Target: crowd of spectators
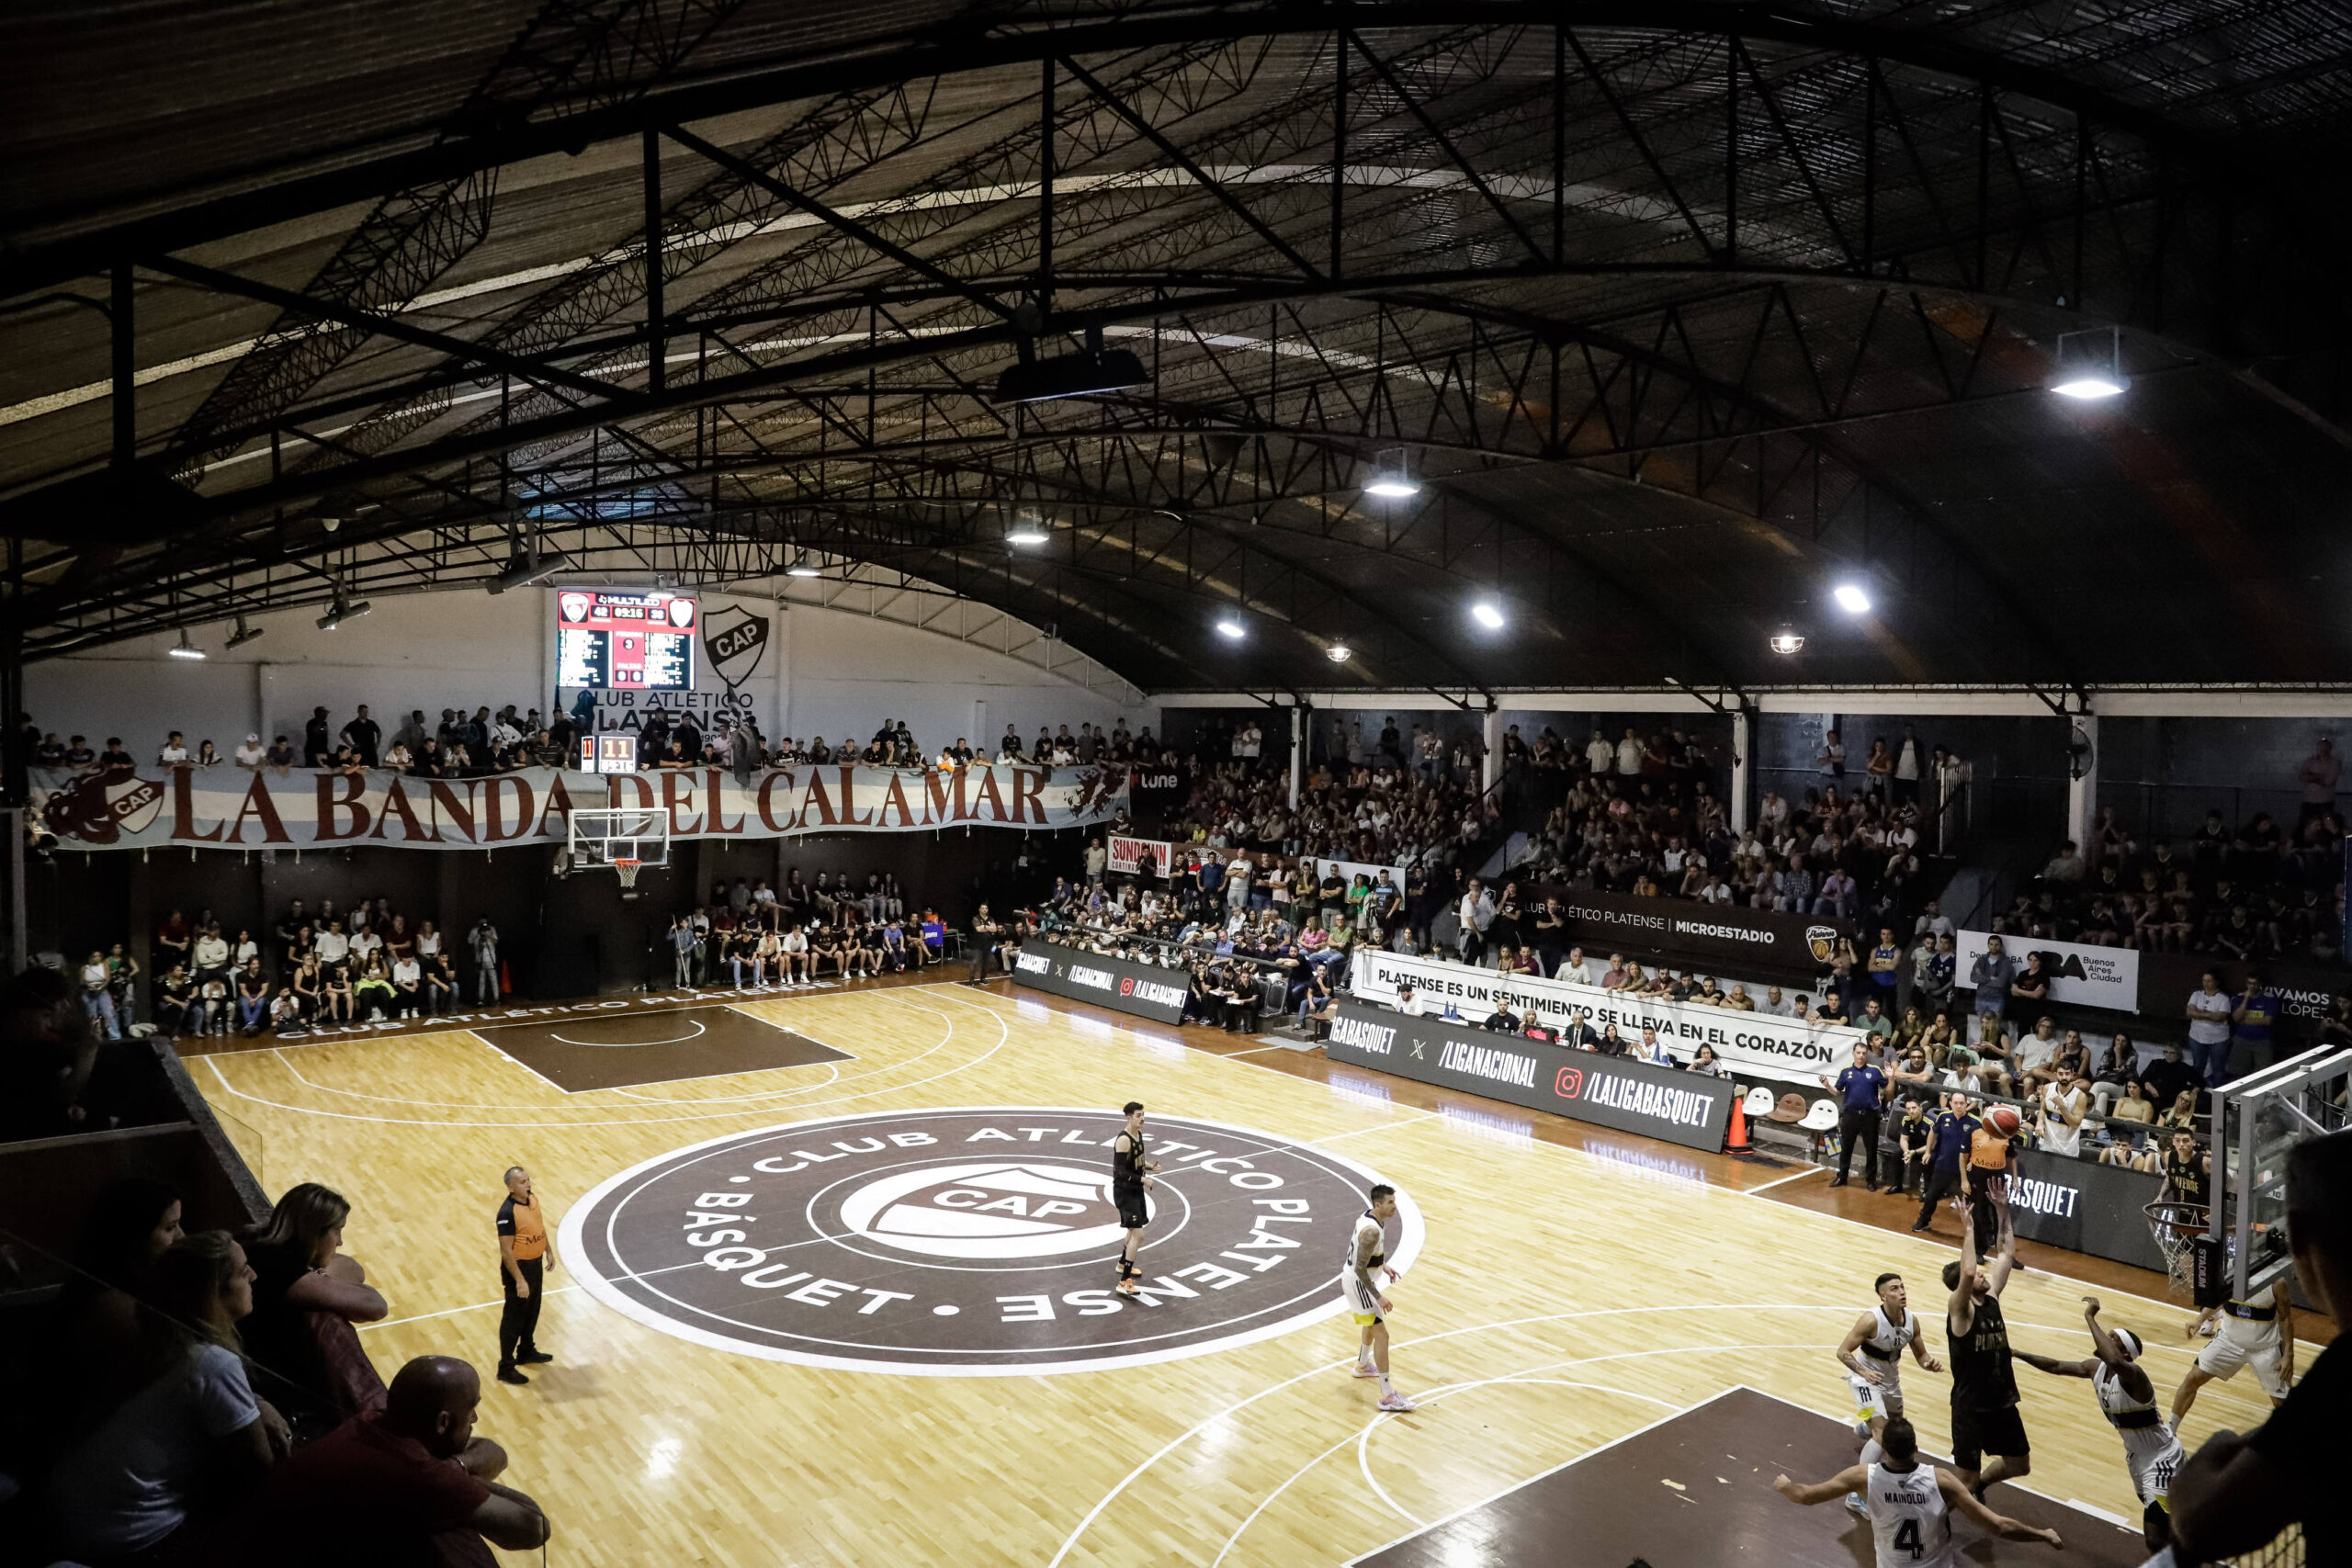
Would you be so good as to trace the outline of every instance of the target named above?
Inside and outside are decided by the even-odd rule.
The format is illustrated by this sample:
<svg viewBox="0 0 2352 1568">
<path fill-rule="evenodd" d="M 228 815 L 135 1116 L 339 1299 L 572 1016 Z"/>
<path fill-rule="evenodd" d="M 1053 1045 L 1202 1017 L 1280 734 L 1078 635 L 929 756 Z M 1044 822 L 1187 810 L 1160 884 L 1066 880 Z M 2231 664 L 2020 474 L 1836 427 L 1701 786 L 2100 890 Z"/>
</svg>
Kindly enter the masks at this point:
<svg viewBox="0 0 2352 1568">
<path fill-rule="evenodd" d="M 171 1037 L 264 1033 L 311 1028 L 322 1023 L 431 1017 L 494 1002 L 508 990 L 496 925 L 485 915 L 460 936 L 446 933 L 430 919 L 411 919 L 381 897 L 341 908 L 329 899 L 312 908 L 298 898 L 266 931 L 226 928 L 206 908 L 190 917 L 174 908 L 153 931 L 151 959 L 158 971 L 150 1019 L 156 1032 Z M 137 1010 L 128 980 L 111 1008 L 91 993 L 86 999 L 94 1022 L 116 1038 L 130 1028 Z M 85 966 L 85 992 L 94 977 Z"/>
<path fill-rule="evenodd" d="M 155 764 L 168 768 L 390 772 L 424 778 L 477 776 L 533 767 L 566 767 L 597 720 L 591 692 L 569 712 L 484 706 L 443 708 L 436 725 L 417 708 L 388 730 L 363 704 L 339 726 L 325 706 L 315 707 L 299 739 L 281 733 L 266 745 L 257 732 L 225 754 L 209 737 L 189 747 L 183 730 L 170 730 L 154 754 Z M 748 710 L 730 709 L 705 716 L 688 709 L 649 706 L 633 734 L 640 770 L 715 766 L 743 773 L 772 766 L 842 764 L 952 771 L 989 761 L 1052 766 L 1173 762 L 1148 726 L 1131 732 L 1123 716 L 1112 726 L 1040 728 L 1033 740 L 1024 740 L 1013 725 L 991 746 L 960 736 L 932 752 L 923 749 L 903 719 L 888 720 L 867 739 L 786 738 L 771 743 Z M 116 736 L 94 750 L 84 735 L 42 730 L 20 714 L 28 757 L 36 768 L 92 772 L 136 767 L 141 760 Z"/>
<path fill-rule="evenodd" d="M 338 1192 L 311 1182 L 288 1190 L 265 1223 L 238 1230 L 185 1230 L 182 1195 L 153 1180 L 130 1178 L 104 1190 L 88 1210 L 67 1277 L 40 1338 L 49 1353 L 19 1362 L 26 1398 L 9 1427 L 6 1478 L 18 1493 L 6 1519 L 31 1561 L 194 1568 L 273 1568 L 327 1558 L 371 1568 L 412 1563 L 490 1568 L 492 1547 L 527 1551 L 550 1536 L 546 1511 L 527 1495 L 498 1483 L 508 1456 L 474 1428 L 481 1382 L 472 1367 L 450 1356 L 419 1356 L 385 1382 L 359 1343 L 357 1326 L 388 1317 L 392 1304 L 344 1247 L 354 1210 Z"/>
<path fill-rule="evenodd" d="M 666 933 L 676 985 L 697 988 L 722 978 L 737 987 L 812 985 L 829 970 L 842 980 L 925 969 L 947 958 L 949 930 L 935 908 L 926 907 L 912 914 L 895 874 L 876 871 L 860 886 L 846 874 L 838 881 L 823 871 L 809 884 L 794 866 L 779 890 L 763 880 L 714 883 L 707 903 L 673 918 Z"/>
<path fill-rule="evenodd" d="M 2233 962 L 2335 961 L 2345 953 L 2339 898 L 2345 862 L 2346 818 L 2332 808 L 2333 783 L 2327 808 L 2312 811 L 2290 829 L 2262 810 L 2233 828 L 2217 807 L 2182 845 L 2159 838 L 2143 844 L 2120 822 L 2112 807 L 2099 810 L 2088 845 L 2064 840 L 1993 928 L 2027 938 L 2204 955 Z M 2320 759 L 2333 762 L 2324 741 Z"/>
</svg>

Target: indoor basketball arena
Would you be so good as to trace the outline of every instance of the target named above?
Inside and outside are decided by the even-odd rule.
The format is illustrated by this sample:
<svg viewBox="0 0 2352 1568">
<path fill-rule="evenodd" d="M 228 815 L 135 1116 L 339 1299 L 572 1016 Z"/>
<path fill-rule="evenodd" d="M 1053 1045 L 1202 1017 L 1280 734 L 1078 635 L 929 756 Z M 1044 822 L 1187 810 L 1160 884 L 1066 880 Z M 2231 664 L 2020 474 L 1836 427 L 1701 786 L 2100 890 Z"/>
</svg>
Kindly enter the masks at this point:
<svg viewBox="0 0 2352 1568">
<path fill-rule="evenodd" d="M 1033 1568 L 2297 1568 L 2350 1562 L 2337 1415 L 2352 1398 L 2352 976 L 2345 944 L 2352 695 L 2352 343 L 2342 169 L 2352 150 L 2352 17 L 2341 4 L 1012 0 L 831 7 L 802 0 L 27 0 L 0 17 L 0 1568 L 791 1568 L 1004 1564 Z"/>
</svg>

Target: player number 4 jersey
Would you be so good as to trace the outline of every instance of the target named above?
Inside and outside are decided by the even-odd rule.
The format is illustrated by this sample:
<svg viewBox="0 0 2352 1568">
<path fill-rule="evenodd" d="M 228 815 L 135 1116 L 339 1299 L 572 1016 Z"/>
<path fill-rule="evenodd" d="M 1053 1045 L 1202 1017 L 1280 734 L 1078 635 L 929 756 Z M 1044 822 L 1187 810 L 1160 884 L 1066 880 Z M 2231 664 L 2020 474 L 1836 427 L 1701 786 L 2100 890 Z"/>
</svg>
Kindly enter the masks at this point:
<svg viewBox="0 0 2352 1568">
<path fill-rule="evenodd" d="M 1931 1466 L 1921 1461 L 1906 1472 L 1893 1472 L 1875 1462 L 1868 1468 L 1865 1503 L 1874 1536 L 1877 1568 L 1951 1568 L 1951 1525 L 1946 1505 Z"/>
</svg>

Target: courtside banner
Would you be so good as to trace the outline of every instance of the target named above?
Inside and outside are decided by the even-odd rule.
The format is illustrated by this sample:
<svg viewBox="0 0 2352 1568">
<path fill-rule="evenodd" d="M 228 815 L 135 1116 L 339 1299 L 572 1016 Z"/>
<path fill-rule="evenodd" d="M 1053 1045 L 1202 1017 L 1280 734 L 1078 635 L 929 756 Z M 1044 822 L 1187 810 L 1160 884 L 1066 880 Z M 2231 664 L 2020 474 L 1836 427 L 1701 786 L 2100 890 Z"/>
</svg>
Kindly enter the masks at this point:
<svg viewBox="0 0 2352 1568">
<path fill-rule="evenodd" d="M 1701 1044 L 1712 1045 L 1726 1067 L 1744 1077 L 1773 1077 L 1817 1088 L 1817 1078 L 1849 1065 L 1861 1030 L 1649 997 L 1631 997 L 1573 982 L 1500 973 L 1436 959 L 1359 949 L 1351 962 L 1351 989 L 1359 998 L 1394 1006 L 1398 985 L 1409 982 L 1422 1006 L 1441 1010 L 1449 1002 L 1474 1023 L 1491 1013 L 1498 999 L 1510 1000 L 1513 1011 L 1557 1028 L 1566 1025 L 1573 1011 L 1583 1010 L 1596 1030 L 1614 1022 L 1629 1045 L 1638 1045 L 1644 1025 L 1653 1026 L 1678 1061 L 1688 1061 Z"/>
<path fill-rule="evenodd" d="M 1012 973 L 1016 982 L 1059 996 L 1169 1023 L 1181 1022 L 1190 976 L 1184 970 L 1136 964 L 1039 939 L 1027 941 L 1015 959 Z"/>
<path fill-rule="evenodd" d="M 1046 769 L 978 763 L 961 773 L 835 766 L 775 769 L 740 779 L 723 769 L 702 767 L 602 776 L 539 768 L 469 778 L 427 780 L 385 772 L 138 767 L 85 773 L 35 770 L 30 808 L 63 849 L 87 851 L 178 846 L 240 850 L 386 846 L 418 850 L 463 850 L 566 842 L 568 813 L 575 807 L 642 807 L 666 815 L 673 840 L 775 839 L 811 834 L 915 831 L 957 826 L 988 826 L 1049 830 L 1106 822 L 1126 800 L 1124 768 Z"/>
<path fill-rule="evenodd" d="M 2140 1003 L 2140 953 L 2132 949 L 2004 936 L 2005 948 L 2021 967 L 2029 953 L 2041 953 L 2044 971 L 2052 976 L 2050 1000 L 2127 1011 L 2138 1010 Z M 1975 960 L 1986 955 L 1988 932 L 1964 930 L 1957 934 L 1957 980 L 1962 987 L 1969 987 Z"/>
<path fill-rule="evenodd" d="M 2025 1148 L 2018 1153 L 2008 1192 L 2013 1222 L 2018 1236 L 2163 1273 L 2167 1267 L 2144 1209 L 2158 1197 L 2163 1179 L 2158 1175 Z"/>
<path fill-rule="evenodd" d="M 1325 1046 L 1329 1058 L 1704 1150 L 1720 1150 L 1736 1089 L 1730 1080 L 1676 1070 L 1510 1035 L 1485 1032 L 1348 1001 L 1341 1003 Z"/>
</svg>

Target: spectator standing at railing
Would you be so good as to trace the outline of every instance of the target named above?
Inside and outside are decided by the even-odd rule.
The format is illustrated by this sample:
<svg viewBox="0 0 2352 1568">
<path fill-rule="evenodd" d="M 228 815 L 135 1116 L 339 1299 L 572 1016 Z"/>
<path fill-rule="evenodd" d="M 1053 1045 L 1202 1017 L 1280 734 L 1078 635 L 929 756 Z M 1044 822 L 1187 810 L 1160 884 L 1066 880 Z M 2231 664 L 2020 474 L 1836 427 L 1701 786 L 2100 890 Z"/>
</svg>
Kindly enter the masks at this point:
<svg viewBox="0 0 2352 1568">
<path fill-rule="evenodd" d="M 302 749 L 303 766 L 312 768 L 323 767 L 333 753 L 332 735 L 327 708 L 322 705 L 314 707 L 312 716 L 305 723 Z"/>
<path fill-rule="evenodd" d="M 2303 761 L 2299 771 L 2302 796 L 2298 827 L 2333 815 L 2335 808 L 2335 796 L 2341 772 L 2341 761 L 2334 753 L 2332 738 L 2320 740 L 2313 755 Z"/>
<path fill-rule="evenodd" d="M 2219 986 L 2217 973 L 2209 970 L 2200 976 L 2200 987 L 2189 997 L 2186 1007 L 2192 1066 L 2198 1078 L 2208 1085 L 2218 1083 L 2228 1066 L 2234 1001 Z"/>
</svg>

